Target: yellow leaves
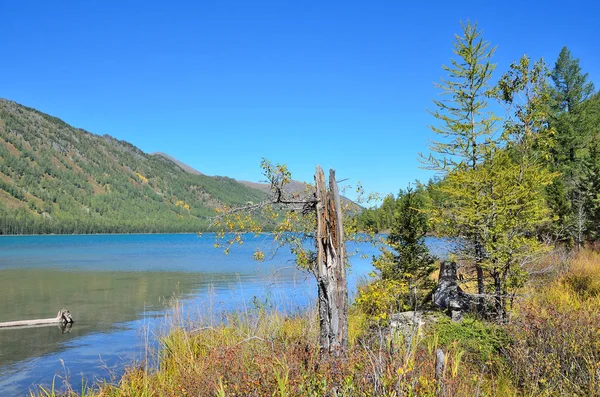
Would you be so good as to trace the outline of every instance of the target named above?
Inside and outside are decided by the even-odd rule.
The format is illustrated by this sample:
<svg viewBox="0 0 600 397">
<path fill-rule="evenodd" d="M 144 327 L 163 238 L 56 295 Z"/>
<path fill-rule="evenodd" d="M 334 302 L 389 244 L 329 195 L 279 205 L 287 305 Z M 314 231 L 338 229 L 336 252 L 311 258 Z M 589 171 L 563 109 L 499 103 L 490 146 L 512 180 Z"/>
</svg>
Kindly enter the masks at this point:
<svg viewBox="0 0 600 397">
<path fill-rule="evenodd" d="M 293 249 L 293 252 L 296 256 L 296 265 L 301 268 L 305 269 L 309 269 L 312 265 L 310 251 L 300 248 L 295 248 L 297 249 Z"/>
<path fill-rule="evenodd" d="M 253 253 L 253 259 L 260 262 L 264 261 L 265 257 L 265 254 L 262 250 L 258 249 Z"/>
<path fill-rule="evenodd" d="M 135 174 L 141 182 L 146 183 L 148 183 L 148 179 L 143 175 L 137 172 Z"/>
<path fill-rule="evenodd" d="M 179 200 L 175 202 L 175 206 L 178 207 L 180 207 L 189 212 L 190 210 L 190 205 L 181 200 Z"/>
<path fill-rule="evenodd" d="M 403 281 L 385 279 L 377 280 L 359 288 L 359 291 L 355 301 L 358 307 L 373 320 L 377 322 L 386 322 L 388 318 L 388 313 L 394 312 L 408 310 L 410 306 L 402 299 L 409 294 L 408 285 Z"/>
</svg>

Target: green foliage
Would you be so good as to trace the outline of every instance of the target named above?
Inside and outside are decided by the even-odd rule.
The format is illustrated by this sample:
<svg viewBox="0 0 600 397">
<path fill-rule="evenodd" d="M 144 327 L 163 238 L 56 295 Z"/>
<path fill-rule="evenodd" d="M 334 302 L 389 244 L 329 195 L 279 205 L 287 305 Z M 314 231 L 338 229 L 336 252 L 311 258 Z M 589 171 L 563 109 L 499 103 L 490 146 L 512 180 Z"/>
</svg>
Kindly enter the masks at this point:
<svg viewBox="0 0 600 397">
<path fill-rule="evenodd" d="M 379 272 L 382 280 L 402 280 L 408 282 L 412 286 L 418 286 L 422 287 L 429 281 L 428 277 L 433 270 L 434 258 L 429 254 L 429 250 L 425 244 L 424 239 L 428 231 L 426 214 L 422 210 L 423 205 L 422 188 L 415 190 L 409 187 L 405 191 L 401 192 L 397 201 L 394 216 L 394 221 L 387 239 L 387 247 L 382 248 L 382 255 L 374 260 L 373 265 Z"/>
<path fill-rule="evenodd" d="M 130 144 L 107 136 L 98 136 L 70 126 L 58 119 L 5 100 L 0 100 L 0 234 L 55 233 L 173 232 L 194 232 L 207 229 L 217 207 L 224 205 L 238 205 L 264 199 L 264 193 L 247 187 L 229 178 L 190 174 L 182 171 L 180 167 L 165 158 L 146 154 Z"/>
<path fill-rule="evenodd" d="M 414 307 L 414 294 L 421 295 L 428 293 L 433 282 L 428 278 L 434 268 L 434 258 L 429 254 L 429 250 L 424 241 L 427 230 L 427 215 L 422 211 L 424 191 L 423 185 L 418 185 L 416 189 L 408 188 L 400 193 L 397 199 L 389 196 L 390 200 L 394 204 L 393 211 L 393 220 L 389 234 L 379 256 L 373 258 L 373 264 L 378 273 L 374 274 L 378 277 L 365 286 L 360 287 L 354 304 L 373 321 L 377 323 L 385 323 L 390 314 L 408 310 Z"/>
<path fill-rule="evenodd" d="M 498 119 L 487 109 L 492 73 L 496 66 L 490 62 L 495 50 L 490 48 L 489 42 L 483 40 L 477 26 L 469 23 L 462 25 L 463 36 L 455 35 L 454 48 L 455 59 L 451 60 L 452 67 L 442 66 L 449 77 L 438 86 L 446 100 L 434 100 L 437 110 L 431 113 L 438 120 L 439 126 L 430 127 L 443 139 L 430 145 L 431 154 L 427 158 L 420 155 L 426 167 L 442 172 L 447 180 L 440 189 L 448 195 L 448 201 L 430 209 L 430 219 L 440 234 L 462 237 L 466 243 L 461 253 L 462 259 L 469 259 L 473 264 L 477 273 L 477 287 L 480 294 L 484 293 L 484 279 L 482 271 L 484 230 L 481 224 L 482 218 L 479 212 L 482 205 L 479 197 L 485 194 L 479 173 L 484 162 L 488 160 L 496 144 L 494 124 Z"/>
<path fill-rule="evenodd" d="M 585 238 L 595 238 L 595 225 L 588 222 L 594 217 L 593 210 L 586 201 L 589 194 L 585 185 L 589 179 L 588 168 L 591 153 L 589 147 L 597 140 L 600 120 L 600 101 L 597 95 L 593 95 L 594 87 L 588 80 L 588 74 L 582 72 L 578 59 L 574 58 L 565 46 L 561 51 L 551 74 L 553 86 L 548 88 L 551 110 L 550 124 L 555 132 L 556 145 L 551 149 L 553 169 L 561 173 L 560 182 L 548 190 L 548 199 L 556 217 L 558 218 L 553 229 L 555 237 L 568 246 L 576 245 L 581 248 Z"/>
<path fill-rule="evenodd" d="M 455 344 L 466 352 L 466 358 L 476 363 L 484 365 L 488 364 L 493 361 L 499 362 L 504 348 L 510 343 L 510 339 L 503 327 L 499 326 L 495 324 L 468 317 L 459 322 L 454 322 L 445 317 L 438 319 L 438 322 L 433 325 L 433 334 L 441 346 L 450 346 Z"/>
<path fill-rule="evenodd" d="M 486 110 L 488 105 L 488 92 L 491 87 L 489 83 L 496 65 L 490 62 L 496 48 L 490 48 L 489 42 L 483 40 L 476 24 L 467 23 L 462 25 L 463 36 L 455 35 L 454 52 L 456 58 L 451 60 L 451 66 L 442 66 L 449 78 L 437 85 L 445 99 L 433 101 L 437 109 L 431 113 L 439 122 L 439 126 L 431 126 L 432 130 L 445 140 L 433 142 L 429 149 L 434 152 L 427 157 L 421 155 L 421 159 L 428 168 L 446 172 L 465 167 L 473 168 L 484 160 L 489 153 L 489 147 L 494 143 L 493 134 L 496 117 Z"/>
<path fill-rule="evenodd" d="M 590 97 L 594 91 L 594 87 L 593 83 L 588 81 L 588 74 L 582 72 L 578 59 L 573 58 L 570 51 L 567 47 L 563 47 L 560 52 L 551 75 L 552 80 L 554 83 L 554 87 L 551 91 L 554 108 L 559 111 L 573 112 L 578 105 Z"/>
<path fill-rule="evenodd" d="M 355 306 L 371 320 L 377 323 L 387 323 L 390 314 L 405 311 L 411 309 L 409 297 L 409 292 L 408 283 L 404 281 L 392 279 L 379 279 L 359 287 L 357 296 L 355 300 Z"/>
<path fill-rule="evenodd" d="M 462 238 L 464 243 L 457 254 L 463 264 L 473 264 L 477 274 L 477 288 L 479 294 L 491 293 L 495 296 L 494 303 L 496 315 L 503 319 L 506 308 L 506 296 L 524 283 L 526 273 L 522 267 L 546 249 L 536 237 L 536 231 L 550 220 L 542 189 L 557 176 L 547 170 L 544 163 L 553 144 L 551 131 L 546 127 L 549 112 L 545 65 L 541 61 L 532 64 L 526 55 L 514 63 L 493 89 L 487 86 L 493 69 L 489 60 L 493 52 L 487 50 L 488 44 L 482 40 L 475 26 L 463 26 L 464 36 L 455 43 L 455 52 L 461 61 L 453 61 L 454 68 L 445 68 L 453 79 L 443 87 L 443 92 L 452 94 L 450 102 L 434 101 L 439 110 L 433 114 L 443 125 L 432 129 L 445 138 L 446 142 L 434 144 L 431 149 L 443 157 L 443 161 L 430 155 L 429 165 L 445 172 L 447 177 L 440 187 L 449 200 L 431 209 L 431 221 L 436 231 L 443 234 Z M 485 111 L 486 98 L 491 96 L 497 98 L 509 110 L 500 135 L 496 137 L 494 123 L 499 119 Z M 483 311 L 483 301 L 478 306 Z"/>
<path fill-rule="evenodd" d="M 405 192 L 401 191 L 395 196 L 391 194 L 386 196 L 378 207 L 364 209 L 354 217 L 357 229 L 361 231 L 377 233 L 383 233 L 390 232 L 395 221 L 397 213 L 402 211 L 400 208 L 402 197 Z M 442 193 L 438 187 L 444 181 L 436 177 L 435 179 L 430 179 L 425 185 L 417 180 L 414 183 L 415 194 L 420 202 L 419 207 L 423 209 L 430 208 L 445 200 L 446 196 Z"/>
<path fill-rule="evenodd" d="M 597 241 L 600 240 L 600 144 L 596 141 L 589 147 L 589 155 L 583 164 L 583 174 L 579 186 L 579 190 L 582 194 L 584 198 L 586 227 L 589 237 Z"/>
</svg>

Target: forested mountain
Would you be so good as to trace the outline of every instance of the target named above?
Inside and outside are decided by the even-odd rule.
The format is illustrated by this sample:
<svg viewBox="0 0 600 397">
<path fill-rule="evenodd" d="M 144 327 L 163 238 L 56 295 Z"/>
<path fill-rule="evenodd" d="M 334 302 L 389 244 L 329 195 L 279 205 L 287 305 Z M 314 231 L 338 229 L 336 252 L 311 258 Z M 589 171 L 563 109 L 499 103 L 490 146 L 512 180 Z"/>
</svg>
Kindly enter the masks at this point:
<svg viewBox="0 0 600 397">
<path fill-rule="evenodd" d="M 57 233 L 169 232 L 198 231 L 206 229 L 214 213 L 214 208 L 220 205 L 236 205 L 263 200 L 266 194 L 226 177 L 212 177 L 188 172 L 173 160 L 163 156 L 147 154 L 131 144 L 106 135 L 100 136 L 71 126 L 59 119 L 4 99 L 0 99 L 0 234 Z"/>
</svg>

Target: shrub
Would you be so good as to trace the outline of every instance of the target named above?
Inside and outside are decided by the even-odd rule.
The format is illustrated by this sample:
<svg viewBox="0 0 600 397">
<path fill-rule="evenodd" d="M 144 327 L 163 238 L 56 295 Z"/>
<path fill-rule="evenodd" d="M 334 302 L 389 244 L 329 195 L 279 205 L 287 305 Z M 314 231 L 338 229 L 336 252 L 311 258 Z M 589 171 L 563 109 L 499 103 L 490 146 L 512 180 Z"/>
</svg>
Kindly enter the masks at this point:
<svg viewBox="0 0 600 397">
<path fill-rule="evenodd" d="M 503 348 L 510 343 L 510 338 L 502 327 L 498 325 L 478 320 L 470 317 L 465 317 L 461 322 L 453 322 L 446 318 L 441 318 L 434 326 L 434 336 L 437 337 L 438 343 L 443 346 L 448 346 L 455 344 L 466 352 L 466 359 L 474 363 L 487 364 L 499 364 L 502 354 Z"/>
<path fill-rule="evenodd" d="M 409 299 L 409 290 L 406 282 L 397 280 L 385 279 L 380 279 L 359 287 L 355 303 L 359 310 L 366 314 L 370 320 L 379 323 L 386 323 L 390 314 L 403 311 L 410 310 Z"/>
</svg>

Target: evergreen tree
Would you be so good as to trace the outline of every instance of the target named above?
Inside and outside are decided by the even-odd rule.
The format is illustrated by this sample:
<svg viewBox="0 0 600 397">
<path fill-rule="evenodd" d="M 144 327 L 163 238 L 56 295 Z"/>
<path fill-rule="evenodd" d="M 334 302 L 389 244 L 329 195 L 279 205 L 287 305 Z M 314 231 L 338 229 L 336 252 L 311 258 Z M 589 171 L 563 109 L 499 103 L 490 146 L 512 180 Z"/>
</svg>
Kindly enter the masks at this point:
<svg viewBox="0 0 600 397">
<path fill-rule="evenodd" d="M 551 90 L 553 102 L 552 103 L 555 111 L 572 113 L 576 111 L 578 106 L 592 95 L 594 91 L 594 87 L 593 83 L 588 81 L 588 74 L 582 72 L 578 59 L 573 58 L 570 51 L 567 47 L 563 47 L 560 52 L 557 60 L 551 74 L 551 78 L 554 83 L 554 88 Z"/>
<path fill-rule="evenodd" d="M 422 188 L 416 191 L 409 187 L 404 192 L 400 192 L 393 222 L 390 233 L 387 238 L 387 244 L 393 251 L 382 249 L 382 255 L 374 261 L 374 265 L 380 272 L 382 279 L 399 280 L 406 281 L 412 286 L 422 286 L 429 283 L 428 277 L 433 270 L 434 259 L 430 254 L 424 240 L 428 230 L 426 214 L 422 211 L 423 201 L 421 194 Z"/>
<path fill-rule="evenodd" d="M 551 78 L 554 86 L 549 89 L 551 100 L 551 115 L 550 122 L 556 137 L 556 144 L 552 150 L 554 169 L 562 174 L 548 190 L 547 196 L 555 215 L 558 219 L 554 230 L 558 239 L 570 246 L 575 241 L 579 247 L 582 246 L 586 227 L 583 192 L 579 189 L 582 183 L 583 172 L 582 165 L 588 153 L 587 149 L 593 138 L 593 132 L 594 126 L 590 124 L 585 102 L 591 97 L 594 91 L 594 85 L 588 81 L 588 74 L 582 72 L 578 59 L 574 58 L 567 47 L 563 47 L 551 73 Z"/>
<path fill-rule="evenodd" d="M 454 52 L 456 58 L 451 60 L 451 66 L 442 66 L 449 78 L 437 85 L 446 99 L 433 101 L 437 108 L 432 114 L 441 124 L 430 128 L 444 139 L 433 143 L 430 148 L 433 153 L 426 158 L 421 155 L 422 160 L 427 168 L 433 169 L 448 175 L 457 172 L 475 171 L 488 159 L 495 144 L 494 135 L 494 124 L 499 119 L 487 110 L 491 77 L 496 65 L 490 62 L 496 48 L 490 48 L 489 42 L 483 40 L 481 31 L 477 30 L 477 25 L 468 22 L 462 25 L 463 36 L 455 35 Z M 483 268 L 484 252 L 481 219 L 478 215 L 467 220 L 463 215 L 464 207 L 453 205 L 448 208 L 436 207 L 438 213 L 432 218 L 448 225 L 444 220 L 452 220 L 452 226 L 441 231 L 453 235 L 458 235 L 468 242 L 461 252 L 463 259 L 471 261 L 476 269 L 478 293 L 483 295 L 485 291 Z M 460 186 L 462 195 L 475 199 L 482 195 L 480 183 L 471 183 Z M 475 202 L 475 207 L 467 209 L 479 211 L 480 203 Z M 448 193 L 452 193 L 454 187 L 450 184 Z M 484 304 L 480 301 L 480 310 Z"/>
<path fill-rule="evenodd" d="M 589 148 L 589 156 L 584 163 L 583 168 L 583 174 L 579 188 L 584 198 L 583 204 L 585 209 L 585 218 L 587 229 L 589 232 L 589 237 L 596 240 L 600 240 L 600 144 L 596 142 Z"/>
</svg>

